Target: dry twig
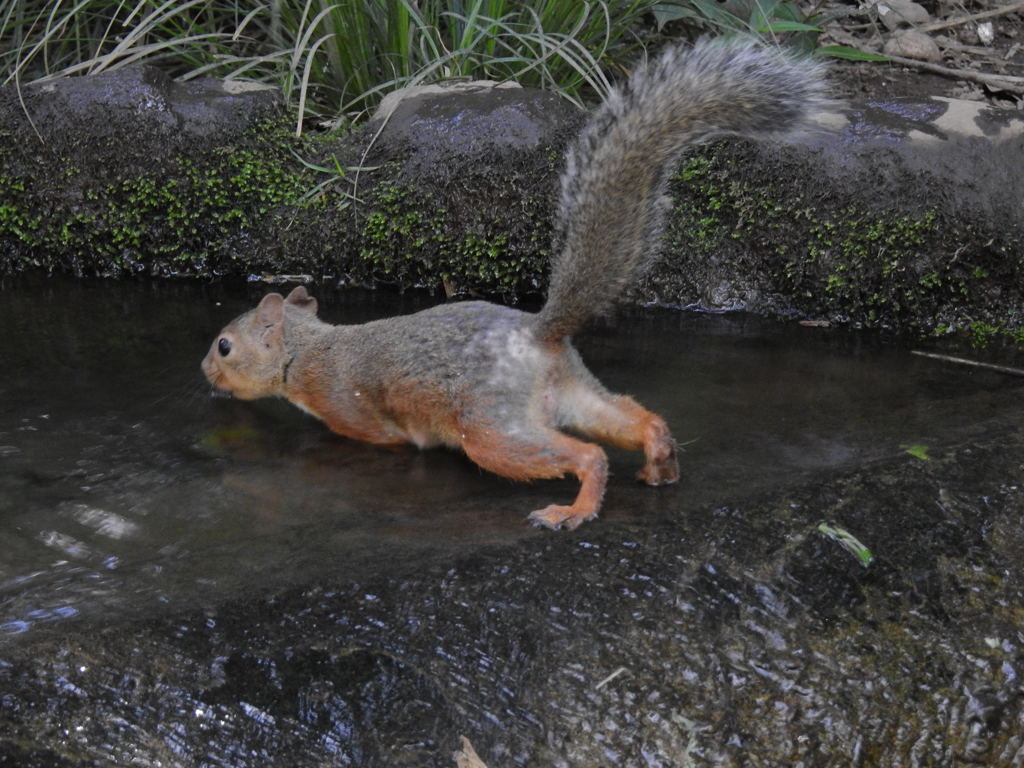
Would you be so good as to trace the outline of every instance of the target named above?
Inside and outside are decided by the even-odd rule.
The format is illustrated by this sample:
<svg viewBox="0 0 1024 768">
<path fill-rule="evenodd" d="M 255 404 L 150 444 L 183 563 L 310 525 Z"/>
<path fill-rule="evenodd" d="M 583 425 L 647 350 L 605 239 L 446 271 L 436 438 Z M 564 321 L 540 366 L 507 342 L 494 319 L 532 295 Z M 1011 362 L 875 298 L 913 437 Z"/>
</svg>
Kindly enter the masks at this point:
<svg viewBox="0 0 1024 768">
<path fill-rule="evenodd" d="M 917 27 L 918 31 L 928 32 L 968 23 L 1011 13 L 1018 11 L 1024 11 L 1024 1 L 1020 1 L 1004 7 L 966 16 L 958 17 Z"/>
<path fill-rule="evenodd" d="M 916 350 L 912 350 L 911 354 L 952 363 L 991 370 L 1011 375 L 1024 376 L 1024 369 L 988 363 L 957 357 L 947 355 Z"/>
<path fill-rule="evenodd" d="M 1024 96 L 1024 78 L 1004 75 L 998 75 L 946 67 L 928 62 L 887 54 L 887 58 L 892 62 L 934 73 L 958 79 L 974 82 L 997 89 Z"/>
</svg>

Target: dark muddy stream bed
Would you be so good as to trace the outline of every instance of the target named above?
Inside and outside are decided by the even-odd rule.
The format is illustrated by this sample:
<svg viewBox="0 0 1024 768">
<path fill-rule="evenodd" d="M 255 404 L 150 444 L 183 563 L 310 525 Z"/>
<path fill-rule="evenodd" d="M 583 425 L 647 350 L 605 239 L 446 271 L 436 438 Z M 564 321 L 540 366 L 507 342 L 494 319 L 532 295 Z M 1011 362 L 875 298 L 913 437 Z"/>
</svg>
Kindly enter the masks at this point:
<svg viewBox="0 0 1024 768">
<path fill-rule="evenodd" d="M 449 766 L 464 734 L 489 766 L 1024 766 L 1024 531 L 1023 381 L 910 356 L 909 348 L 865 334 L 772 323 L 741 315 L 712 316 L 653 309 L 625 313 L 578 338 L 584 359 L 608 387 L 631 394 L 666 418 L 683 447 L 681 484 L 656 490 L 633 483 L 638 456 L 612 451 L 613 473 L 602 516 L 571 533 L 534 530 L 524 521 L 528 511 L 575 495 L 572 480 L 520 485 L 488 475 L 452 451 L 384 450 L 334 437 L 312 418 L 283 402 L 244 403 L 212 396 L 197 367 L 216 331 L 267 288 L 21 279 L 0 286 L 0 766 Z M 428 298 L 314 290 L 331 322 L 357 322 L 428 306 Z M 854 551 L 844 531 L 870 551 Z"/>
</svg>

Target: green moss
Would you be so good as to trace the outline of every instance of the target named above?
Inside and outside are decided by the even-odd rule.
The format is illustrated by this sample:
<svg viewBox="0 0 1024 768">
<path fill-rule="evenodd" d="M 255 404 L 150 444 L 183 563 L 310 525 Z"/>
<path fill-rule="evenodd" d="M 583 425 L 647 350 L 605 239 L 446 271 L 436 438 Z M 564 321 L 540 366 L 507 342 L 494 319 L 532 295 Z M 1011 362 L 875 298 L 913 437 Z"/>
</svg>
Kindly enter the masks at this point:
<svg viewBox="0 0 1024 768">
<path fill-rule="evenodd" d="M 445 197 L 442 184 L 418 178 L 399 183 L 387 182 L 361 194 L 360 227 L 355 241 L 362 264 L 349 266 L 350 275 L 361 282 L 383 282 L 404 285 L 435 287 L 443 282 L 448 288 L 478 293 L 514 296 L 534 291 L 543 279 L 547 262 L 547 244 L 551 237 L 547 214 L 551 200 L 545 196 L 519 198 L 522 180 L 509 179 L 481 181 L 481 185 L 500 190 L 513 197 L 508 206 L 483 205 L 457 208 L 460 196 Z M 401 178 L 401 172 L 395 167 L 384 171 L 382 178 Z"/>
<path fill-rule="evenodd" d="M 0 239 L 18 243 L 19 265 L 105 274 L 143 271 L 154 274 L 196 273 L 201 274 L 224 270 L 225 264 L 241 256 L 238 235 L 260 225 L 279 208 L 297 205 L 312 184 L 308 170 L 298 166 L 288 151 L 293 141 L 285 139 L 285 127 L 271 120 L 242 137 L 240 145 L 197 156 L 179 156 L 164 164 L 154 164 L 151 172 L 108 183 L 88 184 L 91 175 L 68 158 L 63 178 L 81 184 L 81 199 L 71 212 L 62 209 L 51 216 L 30 215 L 47 195 L 31 179 L 0 176 Z"/>
<path fill-rule="evenodd" d="M 467 168 L 465 172 L 442 168 L 440 179 L 405 172 L 399 163 L 387 163 L 352 176 L 344 168 L 360 164 L 363 139 L 332 136 L 295 141 L 288 123 L 276 117 L 248 131 L 233 145 L 144 164 L 143 174 L 125 174 L 110 160 L 120 149 L 108 146 L 79 158 L 67 157 L 59 179 L 28 175 L 0 177 L 0 272 L 36 266 L 57 271 L 112 275 L 137 273 L 198 275 L 303 272 L 366 284 L 388 283 L 398 286 L 439 286 L 443 281 L 458 290 L 511 296 L 536 290 L 543 282 L 550 231 L 551 190 L 536 182 L 539 175 L 555 176 L 562 154 L 549 151 L 518 166 Z M 39 215 L 42 201 L 56 201 L 50 216 Z"/>
<path fill-rule="evenodd" d="M 912 214 L 852 203 L 839 210 L 820 208 L 807 200 L 804 191 L 785 181 L 764 183 L 736 181 L 733 166 L 719 146 L 686 161 L 673 188 L 677 200 L 670 229 L 670 252 L 681 254 L 688 264 L 681 268 L 699 275 L 705 261 L 726 264 L 736 275 L 749 276 L 762 292 L 792 297 L 797 310 L 807 315 L 871 326 L 912 329 L 925 333 L 957 331 L 978 343 L 997 336 L 1017 340 L 1024 325 L 1017 309 L 1022 299 L 1017 288 L 1024 261 L 1020 236 L 976 232 L 972 226 L 933 207 Z M 1005 302 L 991 300 L 1005 294 Z"/>
<path fill-rule="evenodd" d="M 397 162 L 358 174 L 359 188 L 342 170 L 362 158 L 358 137 L 350 145 L 336 138 L 294 140 L 286 120 L 274 118 L 244 134 L 235 145 L 146 165 L 143 173 L 127 175 L 103 166 L 87 166 L 90 156 L 64 158 L 65 171 L 48 179 L 0 133 L 0 152 L 23 163 L 5 163 L 0 179 L 0 271 L 34 266 L 85 273 L 209 274 L 291 272 L 331 275 L 361 283 L 437 287 L 442 281 L 457 290 L 513 296 L 540 291 L 545 282 L 556 176 L 562 162 L 560 152 L 547 151 L 493 168 L 478 159 L 457 169 L 405 170 Z M 668 265 L 683 286 L 672 297 L 697 296 L 723 278 L 744 280 L 759 295 L 787 297 L 778 310 L 870 326 L 910 329 L 937 335 L 959 334 L 979 344 L 1002 337 L 1020 343 L 1024 328 L 1020 275 L 1024 268 L 1024 245 L 1018 232 L 981 232 L 937 207 L 911 213 L 860 203 L 819 205 L 802 186 L 811 173 L 752 181 L 738 179 L 735 154 L 716 147 L 688 159 L 673 184 L 676 206 L 667 231 Z"/>
</svg>

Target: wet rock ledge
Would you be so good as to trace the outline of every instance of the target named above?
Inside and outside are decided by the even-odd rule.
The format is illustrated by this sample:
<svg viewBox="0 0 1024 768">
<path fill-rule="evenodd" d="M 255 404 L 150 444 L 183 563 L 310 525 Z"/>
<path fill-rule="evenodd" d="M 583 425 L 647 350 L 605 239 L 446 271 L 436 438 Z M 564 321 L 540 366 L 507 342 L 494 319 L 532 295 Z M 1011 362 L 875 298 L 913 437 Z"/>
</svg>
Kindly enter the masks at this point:
<svg viewBox="0 0 1024 768">
<path fill-rule="evenodd" d="M 214 608 L 145 619 L 122 619 L 104 629 L 11 641 L 0 655 L 0 766 L 37 767 L 256 765 L 388 767 L 455 765 L 451 756 L 465 734 L 489 766 L 668 768 L 691 765 L 744 766 L 1010 768 L 1024 762 L 1024 576 L 1019 565 L 1024 543 L 1024 434 L 1019 416 L 958 445 L 932 448 L 929 458 L 907 454 L 802 486 L 687 513 L 659 511 L 641 524 L 592 524 L 573 534 L 544 535 L 419 568 L 406 576 L 362 583 L 323 583 L 266 592 L 254 580 L 253 595 Z M 844 548 L 840 529 L 870 548 L 869 558 Z"/>
<path fill-rule="evenodd" d="M 563 150 L 582 122 L 581 111 L 549 94 L 523 89 L 475 89 L 415 95 L 391 115 L 349 135 L 309 130 L 298 140 L 273 91 L 242 89 L 213 79 L 179 83 L 144 65 L 85 78 L 0 90 L 0 273 L 37 268 L 83 274 L 230 276 L 293 274 L 366 285 L 416 286 L 512 297 L 542 292 L 550 242 L 552 203 Z M 665 252 L 633 298 L 670 305 L 747 309 L 764 313 L 942 334 L 955 331 L 1021 340 L 1024 329 L 1024 188 L 1024 116 L 964 101 L 858 103 L 833 121 L 834 132 L 797 145 L 761 147 L 737 141 L 713 145 L 685 160 L 672 187 L 676 205 L 665 239 Z"/>
</svg>

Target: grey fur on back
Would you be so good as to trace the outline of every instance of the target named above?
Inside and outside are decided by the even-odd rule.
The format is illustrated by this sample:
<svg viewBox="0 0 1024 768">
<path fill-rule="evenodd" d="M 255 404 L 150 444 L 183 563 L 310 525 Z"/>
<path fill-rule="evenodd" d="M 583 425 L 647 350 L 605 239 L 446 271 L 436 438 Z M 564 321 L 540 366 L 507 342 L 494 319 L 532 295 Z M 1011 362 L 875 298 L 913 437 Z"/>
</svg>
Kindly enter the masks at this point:
<svg viewBox="0 0 1024 768">
<path fill-rule="evenodd" d="M 568 153 L 556 219 L 556 248 L 547 301 L 535 322 L 537 337 L 550 340 L 570 335 L 591 317 L 607 312 L 617 297 L 630 285 L 640 267 L 657 254 L 667 203 L 664 197 L 668 176 L 684 151 L 696 143 L 731 134 L 756 139 L 780 138 L 813 128 L 813 116 L 836 106 L 827 96 L 821 65 L 745 42 L 702 41 L 691 48 L 673 46 L 652 63 L 637 69 L 623 88 L 615 90 L 595 112 Z"/>
</svg>

